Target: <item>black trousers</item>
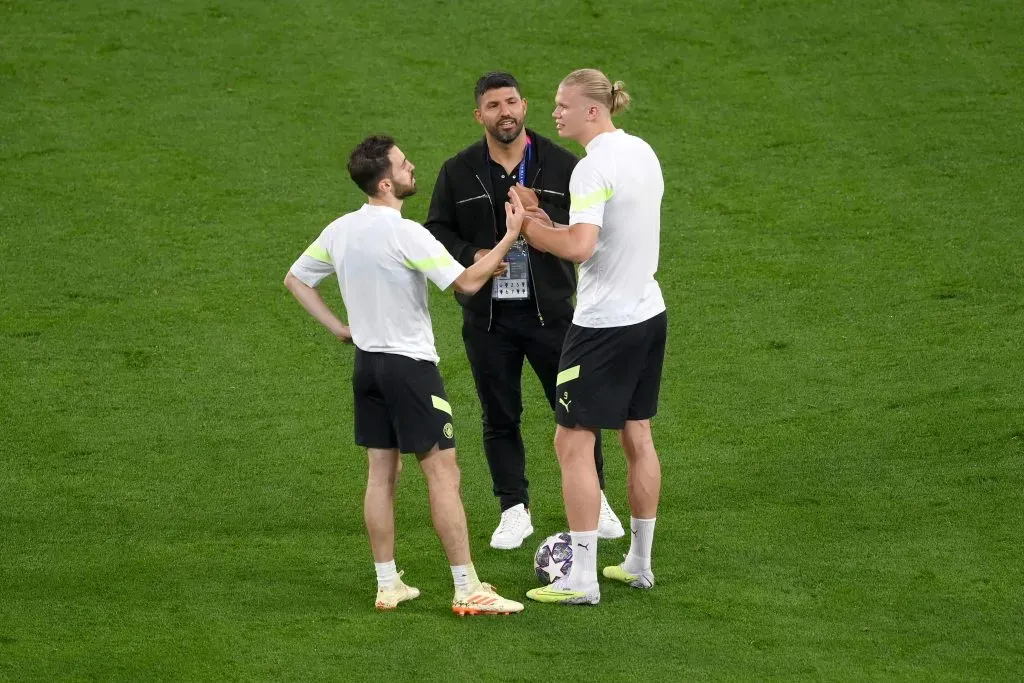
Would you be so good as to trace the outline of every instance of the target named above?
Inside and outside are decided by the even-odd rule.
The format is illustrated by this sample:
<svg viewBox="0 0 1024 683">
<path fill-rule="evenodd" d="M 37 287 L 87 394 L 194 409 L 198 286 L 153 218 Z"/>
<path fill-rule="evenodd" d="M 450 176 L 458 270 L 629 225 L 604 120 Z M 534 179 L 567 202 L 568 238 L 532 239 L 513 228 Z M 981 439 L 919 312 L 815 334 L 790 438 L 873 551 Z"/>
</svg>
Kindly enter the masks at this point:
<svg viewBox="0 0 1024 683">
<path fill-rule="evenodd" d="M 540 323 L 533 303 L 496 304 L 490 330 L 487 318 L 479 319 L 468 314 L 464 316 L 463 338 L 482 408 L 483 444 L 492 478 L 494 495 L 499 498 L 502 511 L 521 503 L 528 507 L 529 501 L 525 451 L 520 428 L 522 409 L 521 379 L 524 359 L 529 362 L 541 383 L 551 409 L 555 410 L 555 384 L 563 342 L 571 324 L 570 317 Z M 595 462 L 601 487 L 605 485 L 600 434 L 595 449 Z"/>
</svg>

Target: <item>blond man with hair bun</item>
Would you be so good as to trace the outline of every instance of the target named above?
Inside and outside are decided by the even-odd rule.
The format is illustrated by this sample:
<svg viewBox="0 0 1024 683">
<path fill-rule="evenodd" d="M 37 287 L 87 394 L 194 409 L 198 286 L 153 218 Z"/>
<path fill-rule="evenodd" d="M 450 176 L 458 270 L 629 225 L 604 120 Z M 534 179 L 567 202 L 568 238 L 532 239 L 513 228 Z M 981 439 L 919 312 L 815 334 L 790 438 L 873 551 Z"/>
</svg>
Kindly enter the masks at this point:
<svg viewBox="0 0 1024 683">
<path fill-rule="evenodd" d="M 563 347 L 556 384 L 557 401 L 555 446 L 561 470 L 563 494 L 575 560 L 570 575 L 547 586 L 528 591 L 527 596 L 540 602 L 564 604 L 597 604 L 600 600 L 596 563 L 600 493 L 592 451 L 600 429 L 617 430 L 627 461 L 627 483 L 631 513 L 631 547 L 622 564 L 604 568 L 604 576 L 643 590 L 654 587 L 651 553 L 661 480 L 659 459 L 652 438 L 650 420 L 656 415 L 667 334 L 666 306 L 655 276 L 659 259 L 660 213 L 664 185 L 660 162 L 648 143 L 615 127 L 611 117 L 629 106 L 631 99 L 621 81 L 612 82 L 600 71 L 582 68 L 567 75 L 558 87 L 553 117 L 560 137 L 578 142 L 587 152 L 571 174 L 569 225 L 555 225 L 541 210 L 528 208 L 522 232 L 532 247 L 580 264 L 576 311 Z"/>
</svg>

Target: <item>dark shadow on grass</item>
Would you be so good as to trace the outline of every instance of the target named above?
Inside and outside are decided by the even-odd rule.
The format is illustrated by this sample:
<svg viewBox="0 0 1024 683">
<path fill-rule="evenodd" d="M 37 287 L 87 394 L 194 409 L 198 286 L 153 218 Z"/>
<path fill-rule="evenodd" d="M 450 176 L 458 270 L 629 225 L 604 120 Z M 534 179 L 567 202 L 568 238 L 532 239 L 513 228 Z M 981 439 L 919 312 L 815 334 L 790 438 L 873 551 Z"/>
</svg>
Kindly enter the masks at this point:
<svg viewBox="0 0 1024 683">
<path fill-rule="evenodd" d="M 123 358 L 126 366 L 133 369 L 144 369 L 152 365 L 155 359 L 155 355 L 151 352 L 139 349 L 131 349 L 127 350 L 123 350 L 119 352 Z"/>
<path fill-rule="evenodd" d="M 40 149 L 28 151 L 14 154 L 9 156 L 0 157 L 0 162 L 19 161 L 33 157 L 48 156 L 66 151 L 65 149 L 57 147 L 48 147 Z"/>
</svg>

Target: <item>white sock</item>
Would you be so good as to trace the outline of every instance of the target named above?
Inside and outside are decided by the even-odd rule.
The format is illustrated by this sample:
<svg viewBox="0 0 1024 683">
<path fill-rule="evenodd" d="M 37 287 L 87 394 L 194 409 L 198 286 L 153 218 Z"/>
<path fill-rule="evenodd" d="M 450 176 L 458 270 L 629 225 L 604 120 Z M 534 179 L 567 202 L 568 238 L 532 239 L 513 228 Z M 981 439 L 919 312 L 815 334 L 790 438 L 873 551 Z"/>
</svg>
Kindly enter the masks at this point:
<svg viewBox="0 0 1024 683">
<path fill-rule="evenodd" d="M 477 576 L 474 565 L 471 563 L 466 565 L 450 566 L 457 595 L 465 595 L 473 591 L 480 582 Z"/>
<path fill-rule="evenodd" d="M 567 581 L 568 587 L 572 590 L 590 591 L 598 587 L 597 568 L 597 553 L 598 531 L 596 530 L 586 532 L 570 531 L 573 551 L 573 565 Z"/>
<path fill-rule="evenodd" d="M 390 589 L 398 577 L 395 560 L 382 563 L 375 563 L 375 567 L 378 585 L 378 590 Z"/>
<path fill-rule="evenodd" d="M 656 518 L 646 519 L 640 519 L 633 517 L 631 521 L 631 543 L 629 552 L 623 564 L 624 568 L 627 572 L 634 573 L 650 570 L 651 566 L 651 555 Z"/>
</svg>

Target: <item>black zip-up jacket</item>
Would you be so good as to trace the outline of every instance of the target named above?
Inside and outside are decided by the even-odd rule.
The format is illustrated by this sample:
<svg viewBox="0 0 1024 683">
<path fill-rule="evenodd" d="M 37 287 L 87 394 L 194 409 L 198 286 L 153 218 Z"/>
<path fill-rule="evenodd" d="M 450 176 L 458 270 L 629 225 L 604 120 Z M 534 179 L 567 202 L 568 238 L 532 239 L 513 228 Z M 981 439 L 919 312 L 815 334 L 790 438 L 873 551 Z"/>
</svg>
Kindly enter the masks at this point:
<svg viewBox="0 0 1024 683">
<path fill-rule="evenodd" d="M 493 248 L 507 230 L 504 223 L 498 224 L 493 207 L 496 202 L 505 203 L 506 197 L 494 197 L 486 150 L 486 142 L 482 139 L 449 159 L 442 166 L 435 185 L 425 226 L 463 266 L 471 266 L 476 250 Z M 571 153 L 531 130 L 526 130 L 533 143 L 536 156 L 525 183 L 537 193 L 541 208 L 557 223 L 568 224 L 570 203 L 569 181 L 578 159 Z M 529 261 L 538 318 L 542 322 L 571 314 L 576 285 L 576 272 L 574 264 L 530 247 Z M 490 320 L 492 301 L 491 281 L 474 294 L 469 296 L 456 292 L 456 298 L 469 315 Z"/>
</svg>

